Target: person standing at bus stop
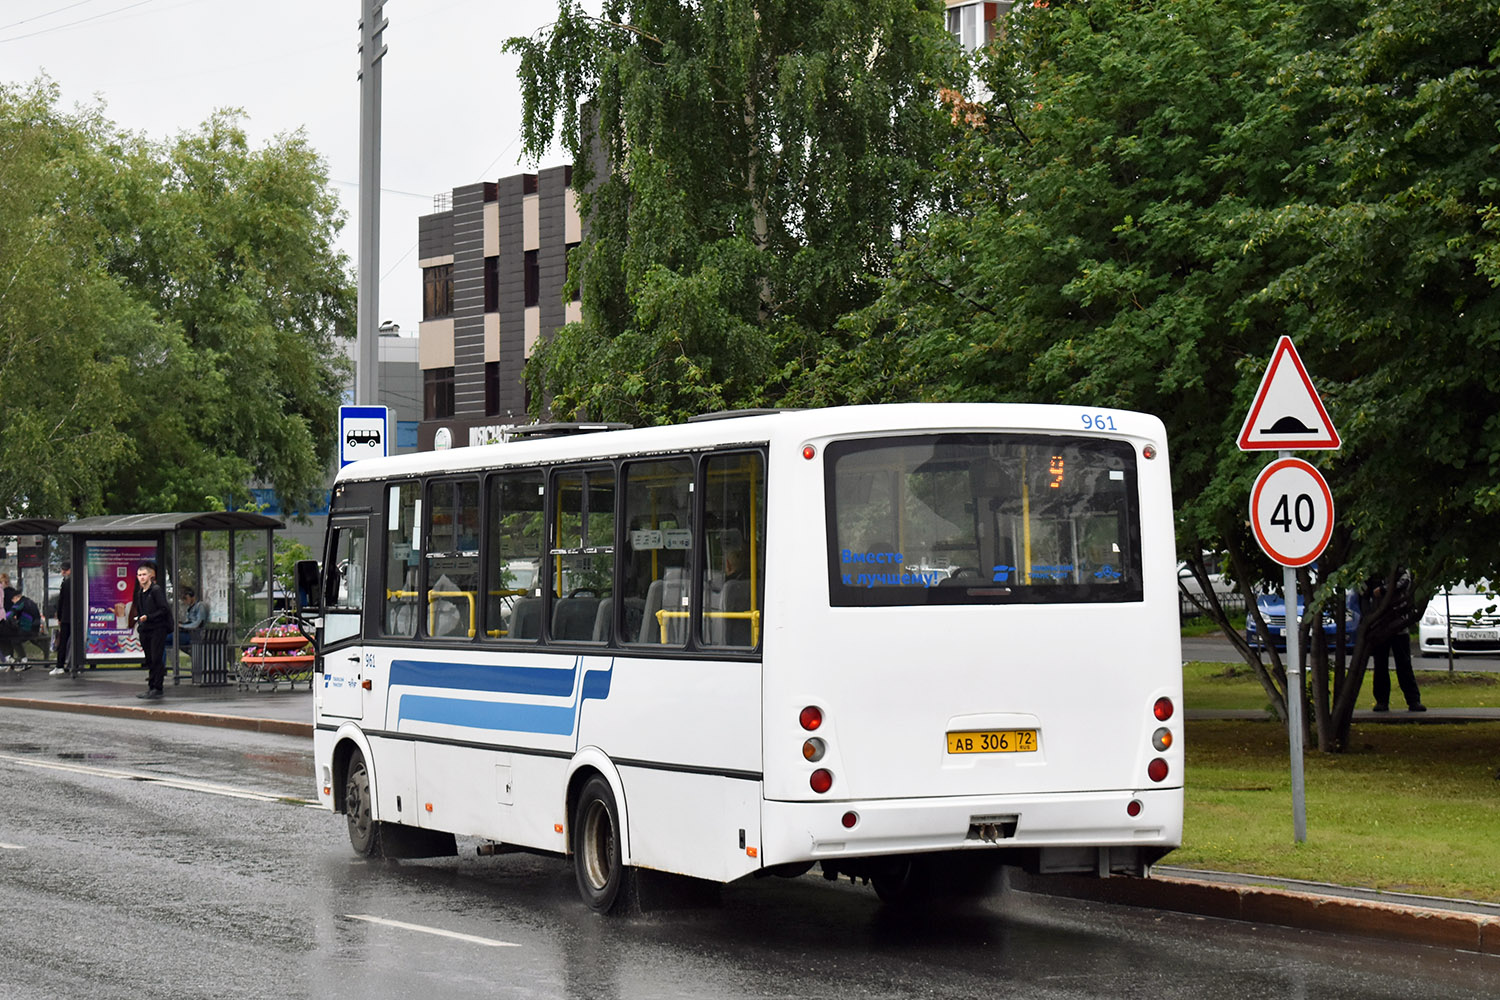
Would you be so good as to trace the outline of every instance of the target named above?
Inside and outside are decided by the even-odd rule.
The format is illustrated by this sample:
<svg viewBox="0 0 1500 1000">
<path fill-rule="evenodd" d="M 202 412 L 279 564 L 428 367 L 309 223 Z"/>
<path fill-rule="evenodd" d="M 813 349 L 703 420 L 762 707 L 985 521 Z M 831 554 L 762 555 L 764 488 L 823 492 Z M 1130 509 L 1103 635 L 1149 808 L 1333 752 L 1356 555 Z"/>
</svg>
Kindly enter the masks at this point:
<svg viewBox="0 0 1500 1000">
<path fill-rule="evenodd" d="M 137 571 L 137 584 L 133 599 L 134 619 L 143 649 L 145 663 L 148 673 L 148 689 L 136 696 L 143 699 L 158 699 L 162 697 L 165 668 L 164 658 L 165 642 L 172 623 L 171 609 L 162 587 L 157 581 L 157 567 L 153 561 L 147 560 L 141 563 Z"/>
<path fill-rule="evenodd" d="M 67 675 L 69 671 L 69 660 L 71 629 L 71 562 L 63 561 L 60 567 L 62 579 L 59 586 L 56 610 L 57 624 L 56 638 L 57 654 L 57 665 L 50 673 L 54 675 Z"/>
</svg>

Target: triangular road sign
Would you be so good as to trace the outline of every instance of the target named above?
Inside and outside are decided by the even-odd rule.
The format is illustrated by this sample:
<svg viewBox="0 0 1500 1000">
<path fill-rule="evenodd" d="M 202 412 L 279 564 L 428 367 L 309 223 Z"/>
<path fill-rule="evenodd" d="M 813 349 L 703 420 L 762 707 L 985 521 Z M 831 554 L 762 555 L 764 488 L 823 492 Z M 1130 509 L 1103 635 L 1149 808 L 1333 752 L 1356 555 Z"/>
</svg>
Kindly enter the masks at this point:
<svg viewBox="0 0 1500 1000">
<path fill-rule="evenodd" d="M 1341 441 L 1289 337 L 1281 336 L 1238 438 L 1238 447 L 1242 450 L 1338 450 Z"/>
</svg>

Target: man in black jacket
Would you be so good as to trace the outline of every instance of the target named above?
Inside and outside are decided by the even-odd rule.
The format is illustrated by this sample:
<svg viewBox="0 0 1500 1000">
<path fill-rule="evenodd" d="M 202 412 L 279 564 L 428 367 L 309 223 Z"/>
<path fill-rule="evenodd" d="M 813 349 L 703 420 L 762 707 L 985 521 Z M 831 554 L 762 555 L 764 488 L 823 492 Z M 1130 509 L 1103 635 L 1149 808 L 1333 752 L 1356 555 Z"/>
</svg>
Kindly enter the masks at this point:
<svg viewBox="0 0 1500 1000">
<path fill-rule="evenodd" d="M 50 673 L 54 675 L 65 675 L 69 673 L 69 662 L 71 623 L 71 562 L 63 561 L 60 568 L 62 579 L 59 587 L 56 611 L 57 623 L 57 665 Z"/>
<path fill-rule="evenodd" d="M 136 697 L 145 699 L 158 699 L 162 697 L 165 668 L 164 657 L 165 641 L 172 624 L 172 614 L 163 589 L 157 581 L 157 568 L 154 561 L 148 560 L 141 563 L 137 571 L 137 585 L 133 599 L 134 619 L 142 645 L 145 663 L 148 673 L 148 689 Z"/>
</svg>

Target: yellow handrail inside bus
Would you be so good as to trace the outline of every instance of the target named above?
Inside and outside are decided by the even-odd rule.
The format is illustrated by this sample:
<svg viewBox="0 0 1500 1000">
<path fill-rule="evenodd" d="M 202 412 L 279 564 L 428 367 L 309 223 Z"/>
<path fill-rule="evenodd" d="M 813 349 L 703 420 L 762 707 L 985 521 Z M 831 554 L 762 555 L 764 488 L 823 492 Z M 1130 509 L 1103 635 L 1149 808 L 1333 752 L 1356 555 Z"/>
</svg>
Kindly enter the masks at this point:
<svg viewBox="0 0 1500 1000">
<path fill-rule="evenodd" d="M 761 613 L 758 609 L 739 612 L 717 611 L 702 611 L 703 618 L 734 620 L 749 620 L 752 625 L 752 646 L 758 645 Z M 690 611 L 670 611 L 663 609 L 655 612 L 660 632 L 662 645 L 667 643 L 667 619 L 680 619 L 690 617 Z"/>
<path fill-rule="evenodd" d="M 433 632 L 435 610 L 433 606 L 435 600 L 442 598 L 465 598 L 469 605 L 469 618 L 468 637 L 473 638 L 476 634 L 476 628 L 475 593 L 467 591 L 427 591 L 427 597 L 429 608 L 429 633 Z M 422 595 L 416 591 L 388 590 L 386 592 L 386 600 L 402 598 L 416 598 Z"/>
</svg>

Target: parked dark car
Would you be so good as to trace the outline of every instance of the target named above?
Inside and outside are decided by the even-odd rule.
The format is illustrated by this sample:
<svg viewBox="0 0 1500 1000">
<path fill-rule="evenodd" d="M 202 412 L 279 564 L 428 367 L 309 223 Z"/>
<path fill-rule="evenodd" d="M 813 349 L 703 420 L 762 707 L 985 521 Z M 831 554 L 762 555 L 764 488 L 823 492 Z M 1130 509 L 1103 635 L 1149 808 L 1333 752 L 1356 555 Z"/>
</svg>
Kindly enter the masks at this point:
<svg viewBox="0 0 1500 1000">
<path fill-rule="evenodd" d="M 1280 594 L 1257 596 L 1257 605 L 1269 631 L 1272 645 L 1279 650 L 1286 650 L 1286 618 L 1284 597 Z M 1346 648 L 1352 650 L 1355 643 L 1355 637 L 1361 618 L 1360 602 L 1357 592 L 1347 591 L 1346 595 L 1344 621 Z M 1248 644 L 1255 649 L 1264 648 L 1253 614 L 1247 612 L 1245 633 Z M 1330 646 L 1336 641 L 1337 621 L 1334 613 L 1324 612 L 1322 623 L 1323 631 Z M 1298 594 L 1298 623 L 1305 613 L 1306 599 L 1304 595 Z"/>
</svg>

